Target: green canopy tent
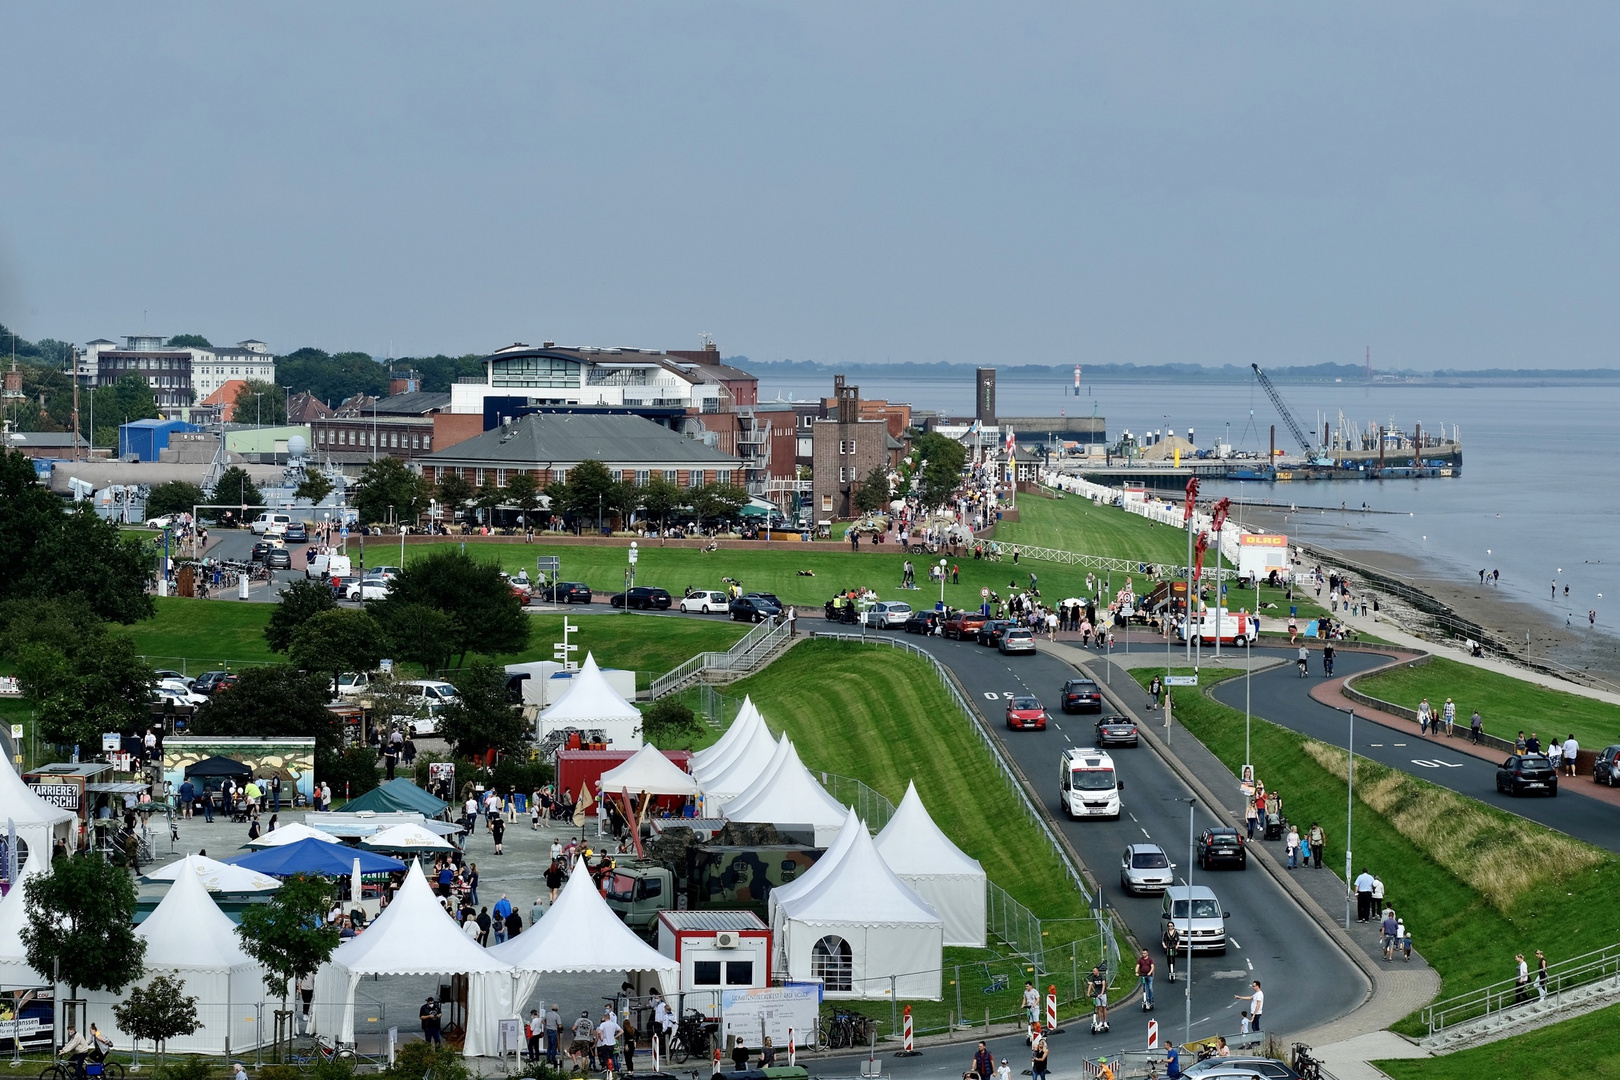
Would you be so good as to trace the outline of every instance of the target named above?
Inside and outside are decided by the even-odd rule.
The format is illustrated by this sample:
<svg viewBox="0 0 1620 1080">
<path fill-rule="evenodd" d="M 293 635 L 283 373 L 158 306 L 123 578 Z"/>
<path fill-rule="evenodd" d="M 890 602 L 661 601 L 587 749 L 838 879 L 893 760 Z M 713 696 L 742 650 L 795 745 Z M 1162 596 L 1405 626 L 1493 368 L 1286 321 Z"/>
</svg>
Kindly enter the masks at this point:
<svg viewBox="0 0 1620 1080">
<path fill-rule="evenodd" d="M 369 811 L 380 813 L 389 812 L 417 812 L 429 818 L 437 818 L 448 808 L 448 804 L 418 787 L 408 779 L 396 778 L 344 804 L 342 810 L 346 813 Z"/>
</svg>

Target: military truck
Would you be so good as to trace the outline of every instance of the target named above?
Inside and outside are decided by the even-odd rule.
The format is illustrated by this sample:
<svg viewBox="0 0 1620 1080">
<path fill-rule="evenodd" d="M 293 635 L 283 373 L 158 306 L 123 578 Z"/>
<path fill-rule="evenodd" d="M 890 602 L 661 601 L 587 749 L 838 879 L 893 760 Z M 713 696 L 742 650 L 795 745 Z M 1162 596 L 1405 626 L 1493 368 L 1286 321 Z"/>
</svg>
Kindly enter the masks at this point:
<svg viewBox="0 0 1620 1080">
<path fill-rule="evenodd" d="M 767 919 L 770 890 L 799 878 L 825 851 L 802 843 L 682 844 L 678 842 L 649 844 L 649 859 L 618 862 L 604 894 L 609 906 L 635 931 L 649 938 L 656 932 L 658 913 L 663 909 L 717 907 L 752 910 Z M 729 827 L 719 838 L 731 839 Z"/>
</svg>

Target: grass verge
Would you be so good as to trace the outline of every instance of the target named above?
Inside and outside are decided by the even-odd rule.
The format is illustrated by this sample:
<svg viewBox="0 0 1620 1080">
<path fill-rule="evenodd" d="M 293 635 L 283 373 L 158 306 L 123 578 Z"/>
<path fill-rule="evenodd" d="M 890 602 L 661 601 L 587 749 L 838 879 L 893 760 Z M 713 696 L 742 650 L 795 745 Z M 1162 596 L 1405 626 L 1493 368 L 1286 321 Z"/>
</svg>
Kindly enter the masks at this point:
<svg viewBox="0 0 1620 1080">
<path fill-rule="evenodd" d="M 1362 758 L 1356 760 L 1355 864 L 1378 873 L 1386 883 L 1386 895 L 1413 934 L 1414 944 L 1444 980 L 1443 997 L 1512 976 L 1514 953 L 1545 949 L 1551 959 L 1576 955 L 1614 942 L 1613 910 L 1620 899 L 1620 859 L 1546 828 Z M 1327 863 L 1342 865 L 1346 798 L 1343 752 L 1257 718 L 1252 723 L 1252 755 L 1258 779 L 1282 793 L 1289 818 L 1304 827 L 1319 821 L 1327 832 Z M 1178 696 L 1175 717 L 1236 773 L 1243 761 L 1244 714 L 1201 695 Z M 1399 1032 L 1416 1035 L 1426 1031 L 1415 1013 L 1393 1026 Z M 1138 672 L 1144 686 L 1154 672 Z"/>
<path fill-rule="evenodd" d="M 1591 1080 L 1595 1078 L 1620 1078 L 1620 1062 L 1611 1051 L 1616 1025 L 1620 1023 L 1620 1006 L 1613 1006 L 1495 1042 L 1438 1057 L 1376 1061 L 1372 1063 L 1395 1080 L 1520 1080 L 1529 1076 L 1541 1080 Z"/>
<path fill-rule="evenodd" d="M 1398 666 L 1377 674 L 1356 679 L 1353 687 L 1364 693 L 1414 710 L 1426 695 L 1437 714 L 1448 696 L 1456 702 L 1459 721 L 1464 723 L 1475 707 L 1480 709 L 1487 733 L 1509 738 L 1519 729 L 1538 732 L 1544 743 L 1556 733 L 1560 740 L 1572 731 L 1583 748 L 1596 750 L 1620 740 L 1620 706 L 1543 686 L 1505 674 L 1437 656 L 1424 664 Z"/>
</svg>

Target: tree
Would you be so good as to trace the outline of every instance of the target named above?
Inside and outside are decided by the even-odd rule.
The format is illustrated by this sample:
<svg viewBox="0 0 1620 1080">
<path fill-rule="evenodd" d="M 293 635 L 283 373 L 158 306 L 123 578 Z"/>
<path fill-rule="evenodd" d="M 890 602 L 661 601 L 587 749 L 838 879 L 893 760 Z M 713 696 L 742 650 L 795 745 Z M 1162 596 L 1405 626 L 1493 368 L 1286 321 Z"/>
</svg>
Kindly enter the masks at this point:
<svg viewBox="0 0 1620 1080">
<path fill-rule="evenodd" d="M 619 515 L 621 528 L 627 528 L 631 518 L 642 505 L 643 489 L 635 485 L 632 480 L 626 479 L 611 486 L 606 496 L 606 506 Z"/>
<path fill-rule="evenodd" d="M 678 486 L 659 475 L 651 478 L 648 485 L 642 489 L 642 508 L 648 518 L 658 522 L 660 533 L 664 530 L 668 516 L 685 504 L 686 492 Z"/>
<path fill-rule="evenodd" d="M 184 981 L 177 977 L 157 975 L 145 986 L 134 986 L 125 1001 L 113 1004 L 112 1010 L 119 1027 L 137 1042 L 143 1039 L 154 1042 L 160 1065 L 163 1061 L 166 1042 L 173 1037 L 193 1034 L 201 1025 L 197 1012 L 197 997 L 183 995 Z"/>
<path fill-rule="evenodd" d="M 0 650 L 12 661 L 21 690 L 34 707 L 40 734 L 48 740 L 87 748 L 98 746 L 102 732 L 137 729 L 145 723 L 155 672 L 136 655 L 133 643 L 127 636 L 110 634 L 81 597 L 74 596 L 55 601 L 13 602 L 5 606 L 11 615 L 0 641 Z M 17 606 L 29 607 L 29 614 L 18 614 Z"/>
<path fill-rule="evenodd" d="M 276 366 L 277 377 L 288 385 L 305 389 L 315 398 L 332 405 L 358 393 L 380 396 L 388 391 L 388 370 L 365 353 L 351 352 L 332 355 L 322 350 L 305 347 L 277 359 Z"/>
<path fill-rule="evenodd" d="M 509 702 L 506 686 L 507 678 L 503 667 L 479 656 L 457 675 L 455 684 L 461 701 L 447 706 L 439 716 L 439 734 L 450 742 L 459 756 L 480 757 L 492 749 L 504 754 L 521 751 L 533 734 L 520 709 L 514 708 Z"/>
<path fill-rule="evenodd" d="M 243 950 L 263 967 L 266 989 L 273 994 L 279 994 L 285 1011 L 290 986 L 315 971 L 331 957 L 340 940 L 337 926 L 325 919 L 333 898 L 333 889 L 324 878 L 305 874 L 295 874 L 286 878 L 267 902 L 248 905 L 242 914 L 237 930 Z"/>
<path fill-rule="evenodd" d="M 563 498 L 564 508 L 575 515 L 576 521 L 588 518 L 594 521 L 601 508 L 606 506 L 606 499 L 614 483 L 611 473 L 604 464 L 597 460 L 587 459 L 570 471 Z"/>
<path fill-rule="evenodd" d="M 688 743 L 703 733 L 703 723 L 697 719 L 692 709 L 675 697 L 670 696 L 660 699 L 643 713 L 643 736 L 645 740 L 659 746 L 669 747 L 679 743 Z"/>
<path fill-rule="evenodd" d="M 172 481 L 152 487 L 147 499 L 146 510 L 148 518 L 191 513 L 194 507 L 207 502 L 208 498 L 200 486 L 183 481 Z"/>
<path fill-rule="evenodd" d="M 157 419 L 160 415 L 153 392 L 145 377 L 129 372 L 110 385 L 98 387 L 93 393 L 94 412 L 104 428 L 111 427 L 114 431 L 113 442 L 116 442 L 116 428 L 119 424 L 142 419 Z M 85 418 L 88 419 L 88 409 L 84 409 Z"/>
<path fill-rule="evenodd" d="M 394 658 L 420 665 L 426 671 L 437 671 L 447 666 L 453 651 L 451 644 L 457 631 L 455 620 L 449 615 L 427 604 L 417 603 L 390 604 L 378 602 L 370 605 L 374 617 L 382 628 Z"/>
<path fill-rule="evenodd" d="M 493 474 L 477 489 L 472 500 L 475 508 L 481 512 L 481 520 L 486 524 L 493 525 L 495 510 L 506 501 L 505 491 L 496 484 Z"/>
<path fill-rule="evenodd" d="M 209 701 L 199 708 L 191 723 L 194 734 L 205 736 L 287 736 L 315 738 L 317 749 L 338 750 L 342 744 L 342 727 L 337 715 L 326 707 L 330 694 L 330 683 L 324 673 L 303 672 L 288 664 L 248 666 L 239 670 L 237 684 L 210 696 Z"/>
<path fill-rule="evenodd" d="M 124 868 L 92 853 L 55 857 L 47 872 L 31 876 L 24 882 L 26 923 L 20 932 L 28 963 L 36 971 L 55 974 L 71 988 L 70 998 L 77 998 L 80 988 L 116 993 L 142 976 L 147 942 L 133 931 L 137 895 L 131 878 Z"/>
<path fill-rule="evenodd" d="M 387 597 L 370 605 L 373 614 L 393 638 L 400 634 L 405 615 L 400 610 L 417 604 L 449 615 L 454 630 L 444 641 L 447 654 L 458 654 L 460 663 L 470 651 L 490 656 L 523 651 L 529 640 L 530 622 L 496 563 L 480 563 L 459 550 L 437 550 L 406 565 L 395 578 Z"/>
<path fill-rule="evenodd" d="M 239 466 L 229 466 L 222 471 L 214 487 L 212 501 L 218 505 L 256 507 L 264 505 L 264 498 L 245 469 Z"/>
<path fill-rule="evenodd" d="M 913 450 L 927 463 L 919 478 L 919 493 L 925 507 L 941 506 L 961 483 L 961 473 L 966 460 L 967 450 L 961 443 L 934 432 L 929 432 L 917 437 L 913 442 Z"/>
<path fill-rule="evenodd" d="M 855 507 L 863 513 L 887 509 L 892 497 L 887 471 L 881 467 L 874 467 L 857 489 L 855 495 Z"/>
<path fill-rule="evenodd" d="M 422 477 L 397 458 L 383 456 L 366 466 L 359 479 L 359 488 L 353 499 L 362 522 L 369 523 L 389 521 L 414 522 L 427 505 L 429 485 Z"/>
<path fill-rule="evenodd" d="M 234 423 L 245 424 L 281 425 L 287 422 L 286 394 L 278 385 L 260 380 L 247 380 L 237 389 L 234 400 Z"/>
<path fill-rule="evenodd" d="M 475 489 L 471 483 L 458 473 L 452 472 L 441 478 L 437 485 L 437 497 L 446 514 L 452 517 L 463 508 L 474 498 Z"/>
<path fill-rule="evenodd" d="M 313 618 L 325 612 L 335 610 L 338 606 L 331 589 L 326 583 L 316 580 L 302 580 L 284 587 L 263 632 L 271 648 L 277 652 L 287 652 L 298 629 Z"/>
<path fill-rule="evenodd" d="M 540 497 L 539 484 L 531 472 L 523 471 L 515 474 L 509 479 L 506 489 L 506 499 L 509 504 L 517 507 L 522 514 L 525 525 L 533 526 L 534 516 L 540 505 Z"/>
<path fill-rule="evenodd" d="M 710 483 L 694 491 L 692 503 L 698 517 L 705 520 L 734 519 L 751 499 L 743 487 L 732 484 Z"/>
<path fill-rule="evenodd" d="M 171 337 L 168 341 L 168 348 L 189 348 L 212 349 L 211 344 L 207 338 L 201 335 L 193 334 L 182 334 Z"/>
<path fill-rule="evenodd" d="M 318 505 L 335 489 L 332 481 L 319 471 L 307 472 L 294 493 L 294 497 L 298 499 L 307 499 L 313 505 Z"/>
<path fill-rule="evenodd" d="M 384 633 L 376 620 L 364 610 L 335 609 L 322 612 L 301 625 L 294 633 L 288 652 L 293 662 L 306 670 L 333 673 L 332 691 L 335 696 L 339 677 L 346 671 L 367 672 L 378 665 L 383 656 Z"/>
</svg>

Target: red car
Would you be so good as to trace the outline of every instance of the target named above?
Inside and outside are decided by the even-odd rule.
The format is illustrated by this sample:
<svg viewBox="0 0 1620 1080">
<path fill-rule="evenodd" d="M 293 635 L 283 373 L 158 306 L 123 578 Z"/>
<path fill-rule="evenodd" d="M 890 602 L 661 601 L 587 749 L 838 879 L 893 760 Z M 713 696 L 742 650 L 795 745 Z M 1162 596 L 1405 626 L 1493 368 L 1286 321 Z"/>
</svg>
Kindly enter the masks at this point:
<svg viewBox="0 0 1620 1080">
<path fill-rule="evenodd" d="M 979 613 L 963 611 L 950 616 L 944 624 L 943 637 L 961 640 L 976 636 L 986 623 L 986 617 Z"/>
<path fill-rule="evenodd" d="M 1045 730 L 1047 726 L 1047 713 L 1039 700 L 1031 696 L 1017 696 L 1009 702 L 1006 712 L 1007 727 L 1012 730 Z"/>
<path fill-rule="evenodd" d="M 532 597 L 528 589 L 516 583 L 512 583 L 510 587 L 512 593 L 522 606 L 530 605 Z"/>
</svg>

